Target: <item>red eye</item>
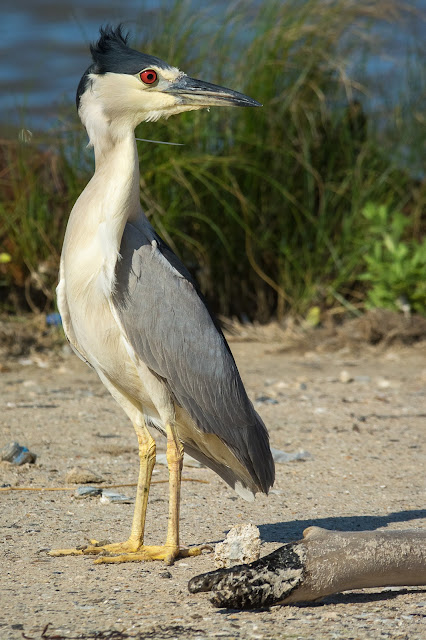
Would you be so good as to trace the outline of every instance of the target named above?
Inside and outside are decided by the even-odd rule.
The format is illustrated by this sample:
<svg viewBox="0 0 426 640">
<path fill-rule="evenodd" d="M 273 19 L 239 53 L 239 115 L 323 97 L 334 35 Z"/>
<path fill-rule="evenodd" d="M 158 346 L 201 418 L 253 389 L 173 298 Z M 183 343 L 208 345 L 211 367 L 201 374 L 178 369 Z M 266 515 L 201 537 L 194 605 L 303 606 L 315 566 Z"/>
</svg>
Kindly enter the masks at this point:
<svg viewBox="0 0 426 640">
<path fill-rule="evenodd" d="M 141 72 L 140 75 L 141 80 L 146 84 L 153 84 L 157 79 L 157 73 L 152 69 L 148 69 Z"/>
</svg>

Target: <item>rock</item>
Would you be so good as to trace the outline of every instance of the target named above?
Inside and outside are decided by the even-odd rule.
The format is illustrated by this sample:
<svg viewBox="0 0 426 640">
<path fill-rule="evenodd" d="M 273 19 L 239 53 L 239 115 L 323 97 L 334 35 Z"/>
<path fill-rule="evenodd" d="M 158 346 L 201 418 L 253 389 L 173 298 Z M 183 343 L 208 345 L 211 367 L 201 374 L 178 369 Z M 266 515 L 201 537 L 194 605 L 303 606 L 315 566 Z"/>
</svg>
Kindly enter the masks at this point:
<svg viewBox="0 0 426 640">
<path fill-rule="evenodd" d="M 14 441 L 9 443 L 2 448 L 0 452 L 0 456 L 2 461 L 6 461 L 18 466 L 22 465 L 26 463 L 35 463 L 37 456 L 26 447 L 20 445 L 18 442 Z"/>
<path fill-rule="evenodd" d="M 391 386 L 391 382 L 387 379 L 383 377 L 379 377 L 376 379 L 376 383 L 379 388 L 384 389 L 388 388 Z"/>
<path fill-rule="evenodd" d="M 114 503 L 129 504 L 134 503 L 134 499 L 119 493 L 112 489 L 102 489 L 102 495 L 100 499 L 101 504 L 110 504 Z"/>
<path fill-rule="evenodd" d="M 258 404 L 271 404 L 276 405 L 274 404 L 279 404 L 277 400 L 271 397 L 264 395 L 265 396 L 260 396 L 255 399 L 255 403 Z"/>
<path fill-rule="evenodd" d="M 353 381 L 353 378 L 347 370 L 342 370 L 339 375 L 339 378 L 340 382 L 345 383 L 349 383 Z"/>
<path fill-rule="evenodd" d="M 354 381 L 358 383 L 364 383 L 366 384 L 371 382 L 371 377 L 367 375 L 356 375 L 358 376 L 354 376 Z"/>
<path fill-rule="evenodd" d="M 104 480 L 102 477 L 90 470 L 90 469 L 77 466 L 73 468 L 66 474 L 65 479 L 66 482 L 72 484 L 102 483 Z"/>
<path fill-rule="evenodd" d="M 318 415 L 322 415 L 326 413 L 327 413 L 327 409 L 323 407 L 316 407 L 314 410 L 314 414 Z"/>
<path fill-rule="evenodd" d="M 271 447 L 271 450 L 273 458 L 276 463 L 285 463 L 298 460 L 305 460 L 310 458 L 313 456 L 307 451 L 303 450 L 293 453 L 287 453 L 278 449 Z"/>
<path fill-rule="evenodd" d="M 224 541 L 216 545 L 215 550 L 214 562 L 216 568 L 228 568 L 237 564 L 249 563 L 259 559 L 260 555 L 260 537 L 258 528 L 252 524 L 246 524 L 242 525 L 237 525 L 231 528 Z"/>
<path fill-rule="evenodd" d="M 289 386 L 289 384 L 283 381 L 280 381 L 275 384 L 276 389 L 287 389 Z"/>
<path fill-rule="evenodd" d="M 102 489 L 97 487 L 89 486 L 82 486 L 77 488 L 77 490 L 74 495 L 77 499 L 84 499 L 82 498 L 97 496 L 102 494 Z"/>
</svg>

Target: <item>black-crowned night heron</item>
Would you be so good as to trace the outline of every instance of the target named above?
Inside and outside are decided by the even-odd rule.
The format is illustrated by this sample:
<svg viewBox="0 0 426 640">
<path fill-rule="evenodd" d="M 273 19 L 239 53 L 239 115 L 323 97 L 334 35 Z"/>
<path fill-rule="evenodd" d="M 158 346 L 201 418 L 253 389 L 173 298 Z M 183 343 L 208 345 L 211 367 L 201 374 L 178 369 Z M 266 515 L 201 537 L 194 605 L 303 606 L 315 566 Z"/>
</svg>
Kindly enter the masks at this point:
<svg viewBox="0 0 426 640">
<path fill-rule="evenodd" d="M 130 537 L 126 542 L 52 551 L 52 555 L 100 554 L 99 562 L 111 562 L 162 559 L 171 564 L 178 555 L 199 555 L 200 548 L 183 549 L 179 548 L 179 512 L 181 473 L 184 450 L 212 469 L 244 498 L 249 499 L 258 491 L 267 493 L 274 480 L 274 467 L 266 428 L 248 398 L 231 352 L 217 323 L 209 312 L 193 278 L 181 262 L 155 231 L 141 209 L 139 197 L 139 165 L 134 130 L 139 123 L 210 106 L 260 106 L 255 100 L 234 91 L 193 79 L 159 59 L 130 49 L 120 27 L 101 29 L 99 41 L 91 47 L 93 62 L 80 81 L 77 93 L 78 113 L 87 130 L 95 155 L 95 173 L 75 204 L 69 219 L 62 252 L 57 297 L 66 335 L 77 354 L 95 369 L 104 384 L 132 421 L 139 443 L 140 467 L 134 516 Z M 169 513 L 167 537 L 164 546 L 145 546 L 143 541 L 148 494 L 155 457 L 155 442 L 151 432 L 159 432 L 167 437 L 167 458 L 169 470 Z"/>
</svg>

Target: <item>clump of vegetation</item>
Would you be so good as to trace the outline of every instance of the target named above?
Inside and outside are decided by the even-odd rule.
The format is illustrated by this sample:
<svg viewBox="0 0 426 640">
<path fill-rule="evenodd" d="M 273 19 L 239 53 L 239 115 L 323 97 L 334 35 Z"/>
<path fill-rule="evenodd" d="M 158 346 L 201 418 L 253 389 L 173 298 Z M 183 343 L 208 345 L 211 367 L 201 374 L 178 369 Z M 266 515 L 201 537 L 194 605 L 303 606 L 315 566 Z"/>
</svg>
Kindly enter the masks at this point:
<svg viewBox="0 0 426 640">
<path fill-rule="evenodd" d="M 425 225 L 420 213 L 426 201 L 425 187 L 404 169 L 395 165 L 371 119 L 368 101 L 348 75 L 349 62 L 364 46 L 365 56 L 378 53 L 368 35 L 378 20 L 399 20 L 404 9 L 392 0 L 381 3 L 359 0 L 264 2 L 254 6 L 236 2 L 223 14 L 213 8 L 194 14 L 186 3 L 178 1 L 157 19 L 159 24 L 141 25 L 141 48 L 176 64 L 188 73 L 247 93 L 265 105 L 262 109 L 221 109 L 185 114 L 164 122 L 141 124 L 138 137 L 182 142 L 184 147 L 140 144 L 142 205 L 154 225 L 194 273 L 213 309 L 221 314 L 265 321 L 289 312 L 305 316 L 311 308 L 361 309 L 375 301 L 378 278 L 373 263 L 365 262 L 365 243 L 368 203 L 379 203 L 388 211 L 400 211 L 406 222 L 399 244 L 411 236 L 419 244 Z M 42 309 L 52 306 L 58 256 L 67 217 L 73 203 L 90 175 L 83 135 L 70 125 L 68 134 L 47 142 L 42 150 L 33 144 L 6 148 L 0 180 L 0 252 L 6 252 L 12 259 L 0 265 L 0 285 L 10 309 L 24 304 Z M 425 310 L 422 296 L 412 300 L 413 310 Z M 377 260 L 390 261 L 385 251 Z"/>
<path fill-rule="evenodd" d="M 50 142 L 49 146 L 8 141 L 0 141 L 0 253 L 3 257 L 0 261 L 0 291 L 1 299 L 0 310 L 14 312 L 29 310 L 37 312 L 51 309 L 54 305 L 54 300 L 61 245 L 69 213 L 75 200 L 87 181 L 87 172 L 82 171 L 74 161 L 65 155 L 67 144 L 65 138 Z"/>
<path fill-rule="evenodd" d="M 369 284 L 366 294 L 366 308 L 386 308 L 394 310 L 402 309 L 407 312 L 411 310 L 422 313 L 426 310 L 426 237 L 420 242 L 405 235 L 410 222 L 406 216 L 396 211 L 392 212 L 385 206 L 376 206 L 370 202 L 364 209 L 362 213 L 367 223 L 366 228 L 366 250 L 363 255 L 364 265 L 365 270 L 358 277 Z"/>
</svg>

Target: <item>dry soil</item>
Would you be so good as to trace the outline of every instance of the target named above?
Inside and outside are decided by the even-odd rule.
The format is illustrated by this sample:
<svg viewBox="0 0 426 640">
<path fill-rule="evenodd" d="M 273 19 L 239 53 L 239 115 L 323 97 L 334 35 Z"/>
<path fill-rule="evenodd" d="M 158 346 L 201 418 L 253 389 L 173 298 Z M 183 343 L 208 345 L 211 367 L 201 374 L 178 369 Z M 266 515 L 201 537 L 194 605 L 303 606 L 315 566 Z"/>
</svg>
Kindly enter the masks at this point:
<svg viewBox="0 0 426 640">
<path fill-rule="evenodd" d="M 309 524 L 339 530 L 426 528 L 425 493 L 426 343 L 383 351 L 369 347 L 329 353 L 308 350 L 286 351 L 279 342 L 230 342 L 249 394 L 269 428 L 272 446 L 291 453 L 303 449 L 312 454 L 307 460 L 277 465 L 277 481 L 269 497 L 259 495 L 254 503 L 245 503 L 209 469 L 185 467 L 182 502 L 181 537 L 184 545 L 221 542 L 232 525 L 249 521 L 260 527 L 263 555 L 286 541 L 300 537 Z M 76 500 L 73 491 L 1 491 L 1 577 L 0 640 L 27 638 L 203 638 L 386 639 L 426 639 L 426 590 L 421 588 L 370 589 L 336 595 L 309 606 L 274 607 L 263 611 L 229 611 L 212 607 L 207 594 L 190 595 L 186 587 L 190 577 L 214 568 L 212 554 L 181 560 L 169 568 L 158 562 L 95 566 L 91 557 L 51 558 L 45 549 L 78 545 L 90 538 L 118 541 L 126 539 L 132 519 L 133 504 L 101 504 L 99 497 Z M 0 362 L 0 447 L 15 439 L 37 454 L 37 463 L 17 467 L 5 462 L 0 464 L 0 486 L 64 489 L 66 472 L 76 465 L 87 467 L 104 478 L 106 484 L 135 482 L 138 464 L 135 436 L 129 422 L 98 380 L 95 373 L 72 355 L 45 354 Z M 160 542 L 166 533 L 167 483 L 152 485 L 146 536 L 147 542 Z M 154 480 L 167 480 L 167 468 L 158 464 Z M 133 498 L 134 486 L 117 490 Z M 164 451 L 164 442 L 158 442 L 158 451 Z"/>
</svg>

